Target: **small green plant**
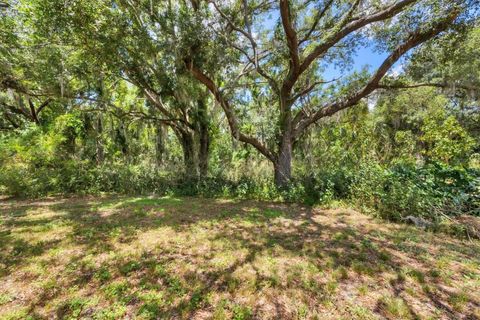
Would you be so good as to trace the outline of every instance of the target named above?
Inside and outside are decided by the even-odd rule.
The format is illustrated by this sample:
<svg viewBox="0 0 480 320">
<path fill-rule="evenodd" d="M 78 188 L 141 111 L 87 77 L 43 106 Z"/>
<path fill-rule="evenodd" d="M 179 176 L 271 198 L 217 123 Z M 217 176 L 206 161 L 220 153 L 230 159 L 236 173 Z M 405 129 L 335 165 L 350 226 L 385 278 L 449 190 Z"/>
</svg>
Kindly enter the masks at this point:
<svg viewBox="0 0 480 320">
<path fill-rule="evenodd" d="M 233 316 L 232 319 L 235 320 L 245 320 L 252 319 L 253 315 L 253 313 L 250 307 L 237 304 L 233 304 L 232 309 Z"/>
<path fill-rule="evenodd" d="M 13 297 L 9 295 L 5 294 L 0 294 L 0 306 L 7 303 L 11 302 L 13 299 Z"/>
<path fill-rule="evenodd" d="M 104 291 L 106 296 L 111 299 L 116 299 L 120 301 L 124 301 L 127 297 L 127 293 L 129 290 L 129 283 L 126 281 L 119 281 L 111 283 L 104 287 L 103 291 Z"/>
<path fill-rule="evenodd" d="M 361 274 L 372 276 L 374 274 L 374 270 L 372 268 L 367 262 L 358 260 L 354 260 L 352 263 L 352 268 L 356 273 Z"/>
<path fill-rule="evenodd" d="M 93 316 L 93 320 L 115 320 L 123 317 L 127 310 L 125 306 L 120 304 L 114 304 L 110 306 L 110 307 L 96 311 Z"/>
<path fill-rule="evenodd" d="M 141 264 L 139 262 L 135 261 L 130 261 L 121 265 L 119 269 L 120 271 L 123 275 L 127 275 L 132 272 L 140 269 L 141 268 Z"/>
<path fill-rule="evenodd" d="M 185 293 L 185 289 L 180 279 L 174 276 L 173 277 L 169 277 L 166 279 L 168 286 L 168 291 L 178 296 L 180 296 L 184 294 Z"/>
<path fill-rule="evenodd" d="M 333 277 L 338 280 L 344 280 L 348 279 L 348 269 L 343 266 L 341 266 L 334 270 Z"/>
<path fill-rule="evenodd" d="M 84 298 L 74 298 L 72 299 L 67 301 L 60 305 L 57 310 L 57 314 L 60 318 L 65 319 L 76 319 L 80 318 L 82 312 L 88 303 L 88 300 Z"/>
<path fill-rule="evenodd" d="M 448 300 L 455 310 L 459 311 L 463 311 L 463 310 L 468 302 L 469 301 L 469 297 L 467 293 L 465 292 L 460 292 L 451 295 Z"/>
<path fill-rule="evenodd" d="M 325 284 L 324 291 L 326 294 L 331 296 L 332 295 L 336 292 L 338 287 L 338 283 L 334 280 L 330 280 Z"/>
<path fill-rule="evenodd" d="M 161 306 L 159 303 L 155 302 L 147 302 L 142 305 L 139 309 L 137 313 L 137 315 L 141 317 L 143 319 L 158 319 L 161 314 Z"/>
<path fill-rule="evenodd" d="M 301 304 L 297 309 L 297 318 L 300 319 L 307 319 L 309 313 L 309 309 L 307 305 L 303 304 Z"/>
<path fill-rule="evenodd" d="M 365 296 L 369 291 L 369 287 L 366 285 L 362 285 L 358 287 L 358 294 L 361 296 Z"/>
<path fill-rule="evenodd" d="M 196 291 L 194 292 L 193 292 L 190 298 L 189 304 L 189 308 L 193 310 L 197 309 L 199 307 L 204 303 L 205 299 L 205 298 L 202 292 L 200 291 Z"/>
<path fill-rule="evenodd" d="M 380 305 L 385 314 L 395 319 L 413 319 L 408 306 L 403 299 L 395 297 L 388 296 L 382 297 L 379 301 L 379 305 Z"/>
<path fill-rule="evenodd" d="M 352 317 L 352 319 L 359 320 L 375 320 L 379 319 L 372 313 L 372 311 L 366 308 L 359 305 L 354 305 L 356 306 L 351 306 L 347 309 Z"/>
<path fill-rule="evenodd" d="M 216 306 L 215 306 L 213 314 L 213 319 L 218 320 L 223 320 L 227 318 L 227 310 L 228 300 L 224 299 L 220 300 Z"/>
<path fill-rule="evenodd" d="M 414 269 L 411 269 L 407 271 L 406 274 L 417 281 L 418 282 L 422 284 L 425 283 L 425 277 L 424 273 L 418 270 Z"/>
<path fill-rule="evenodd" d="M 109 267 L 103 266 L 95 273 L 95 277 L 101 281 L 101 282 L 105 282 L 111 279 L 112 277 L 112 276 L 108 268 Z"/>
</svg>

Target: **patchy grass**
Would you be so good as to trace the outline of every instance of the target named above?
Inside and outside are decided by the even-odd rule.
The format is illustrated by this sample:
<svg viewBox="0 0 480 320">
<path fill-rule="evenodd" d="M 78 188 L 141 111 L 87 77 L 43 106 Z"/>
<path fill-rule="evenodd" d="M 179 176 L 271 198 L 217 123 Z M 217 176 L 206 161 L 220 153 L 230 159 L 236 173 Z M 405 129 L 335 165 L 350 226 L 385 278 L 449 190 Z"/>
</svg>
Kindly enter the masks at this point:
<svg viewBox="0 0 480 320">
<path fill-rule="evenodd" d="M 299 206 L 259 202 L 189 198 L 134 198 L 118 197 L 100 198 L 87 197 L 66 199 L 53 198 L 36 201 L 3 200 L 0 205 L 0 319 L 123 319 L 164 319 L 477 319 L 480 315 L 480 242 L 459 240 L 443 235 L 429 233 L 407 226 L 383 222 L 348 209 L 325 210 Z"/>
</svg>

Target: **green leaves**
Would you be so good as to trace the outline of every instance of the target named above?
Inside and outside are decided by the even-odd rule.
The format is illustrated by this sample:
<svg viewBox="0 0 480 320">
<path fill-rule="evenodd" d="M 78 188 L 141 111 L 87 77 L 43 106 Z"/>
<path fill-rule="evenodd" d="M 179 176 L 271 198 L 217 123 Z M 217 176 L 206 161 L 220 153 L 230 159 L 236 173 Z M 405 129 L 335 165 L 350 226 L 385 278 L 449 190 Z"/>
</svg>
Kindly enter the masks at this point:
<svg viewBox="0 0 480 320">
<path fill-rule="evenodd" d="M 440 114 L 437 113 L 428 115 L 422 128 L 424 134 L 420 139 L 428 145 L 424 153 L 433 160 L 452 164 L 465 162 L 469 157 L 475 146 L 475 142 L 462 127 L 454 116 L 450 116 L 446 117 L 444 113 Z"/>
</svg>

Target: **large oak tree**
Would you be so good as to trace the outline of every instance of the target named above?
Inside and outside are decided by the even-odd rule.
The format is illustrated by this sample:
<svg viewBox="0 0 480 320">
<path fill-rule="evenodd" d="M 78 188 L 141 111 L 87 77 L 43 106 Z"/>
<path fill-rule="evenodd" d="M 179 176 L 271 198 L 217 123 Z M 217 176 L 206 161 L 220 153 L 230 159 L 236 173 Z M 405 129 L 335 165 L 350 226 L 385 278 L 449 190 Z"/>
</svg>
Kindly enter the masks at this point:
<svg viewBox="0 0 480 320">
<path fill-rule="evenodd" d="M 459 0 L 453 1 L 406 0 L 382 1 L 354 0 L 350 1 L 334 0 L 315 1 L 305 0 L 253 1 L 211 1 L 191 1 L 191 10 L 204 17 L 204 23 L 198 25 L 202 32 L 209 34 L 224 46 L 226 55 L 229 48 L 241 55 L 236 66 L 225 66 L 223 74 L 216 69 L 209 70 L 198 64 L 198 52 L 208 44 L 198 41 L 185 58 L 185 63 L 192 76 L 208 88 L 224 111 L 233 137 L 254 147 L 273 163 L 276 186 L 285 187 L 292 176 L 292 154 L 295 144 L 310 127 L 321 119 L 353 106 L 376 90 L 389 88 L 389 71 L 412 49 L 447 31 L 453 26 L 465 22 L 472 11 L 473 2 Z M 240 114 L 241 104 L 239 96 L 248 97 L 243 101 L 249 104 L 259 104 L 261 108 L 268 110 L 266 122 L 275 127 L 274 134 L 265 140 L 255 131 L 245 132 Z M 385 54 L 385 58 L 374 71 L 348 72 L 357 50 L 368 45 L 375 46 Z M 338 65 L 341 71 L 340 79 L 327 79 L 323 73 L 330 65 Z M 238 73 L 230 72 L 233 67 Z"/>
</svg>

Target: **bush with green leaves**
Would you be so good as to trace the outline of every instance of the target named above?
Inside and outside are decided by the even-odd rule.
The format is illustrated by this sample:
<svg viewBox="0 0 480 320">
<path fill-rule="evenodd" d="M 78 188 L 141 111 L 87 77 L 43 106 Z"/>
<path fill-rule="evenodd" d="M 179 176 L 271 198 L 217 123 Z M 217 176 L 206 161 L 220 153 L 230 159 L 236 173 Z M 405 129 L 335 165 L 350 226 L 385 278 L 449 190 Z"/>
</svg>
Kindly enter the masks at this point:
<svg viewBox="0 0 480 320">
<path fill-rule="evenodd" d="M 453 167 L 438 163 L 432 163 L 421 167 L 417 167 L 411 164 L 398 164 L 390 168 L 385 168 L 381 166 L 365 165 L 361 167 L 351 187 L 351 198 L 360 207 L 372 209 L 382 217 L 394 220 L 398 220 L 409 215 L 420 216 L 432 219 L 437 219 L 444 215 L 473 214 L 480 215 L 480 171 L 458 167 Z"/>
<path fill-rule="evenodd" d="M 219 175 L 200 179 L 196 177 L 159 170 L 147 161 L 133 163 L 117 160 L 113 160 L 100 165 L 90 160 L 64 156 L 63 150 L 65 140 L 57 138 L 56 133 L 42 131 L 33 127 L 23 131 L 21 135 L 13 137 L 9 140 L 4 139 L 0 146 L 1 152 L 0 191 L 7 194 L 26 197 L 35 197 L 52 194 L 88 194 L 104 192 L 110 193 L 137 194 L 154 193 L 160 195 L 169 194 L 193 196 L 246 198 L 300 202 L 310 205 L 327 204 L 333 200 L 349 201 L 360 208 L 374 212 L 384 218 L 399 220 L 409 214 L 434 219 L 444 215 L 455 215 L 464 213 L 480 215 L 480 171 L 438 162 L 425 164 L 420 166 L 407 162 L 396 162 L 390 165 L 370 160 L 363 160 L 356 168 L 352 165 L 330 166 L 298 176 L 292 182 L 289 188 L 278 190 L 271 179 L 242 175 L 236 180 Z"/>
</svg>

